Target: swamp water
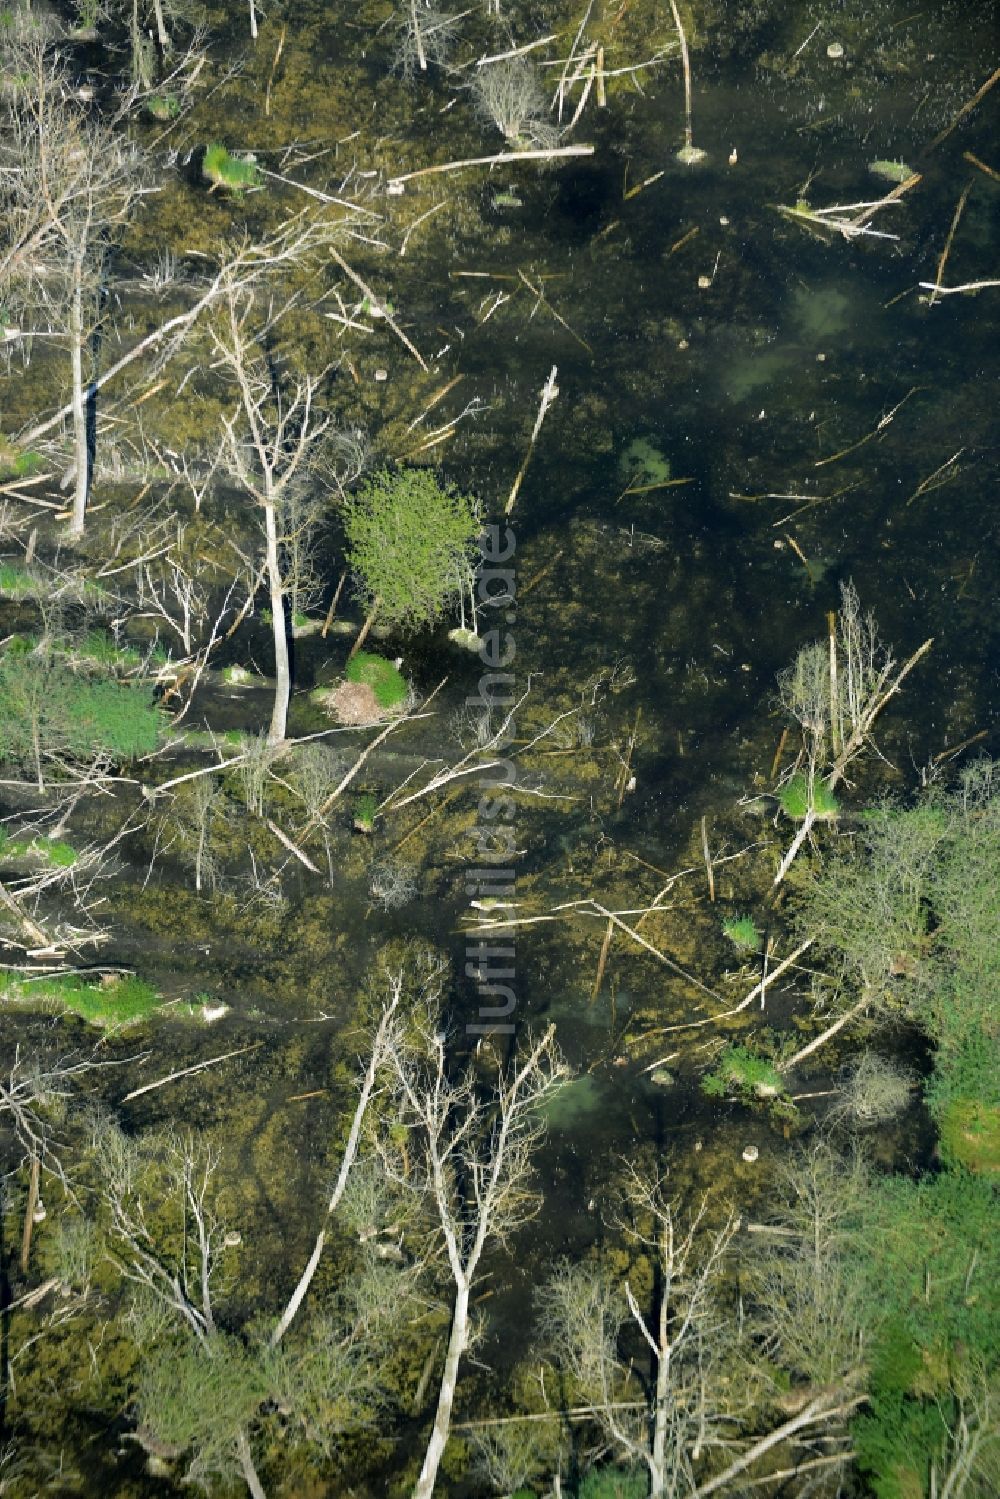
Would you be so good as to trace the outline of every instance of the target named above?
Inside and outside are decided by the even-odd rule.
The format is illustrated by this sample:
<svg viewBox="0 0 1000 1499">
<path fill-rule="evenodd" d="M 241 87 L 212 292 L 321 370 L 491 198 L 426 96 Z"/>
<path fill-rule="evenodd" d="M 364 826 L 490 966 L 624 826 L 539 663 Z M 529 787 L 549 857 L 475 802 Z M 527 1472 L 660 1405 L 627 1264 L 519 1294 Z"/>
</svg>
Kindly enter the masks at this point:
<svg viewBox="0 0 1000 1499">
<path fill-rule="evenodd" d="M 781 729 L 774 678 L 805 641 L 820 637 L 848 579 L 901 661 L 931 634 L 935 646 L 878 726 L 881 750 L 843 798 L 847 817 L 881 794 L 910 795 L 935 757 L 993 727 L 1000 642 L 994 591 L 998 523 L 990 485 L 996 426 L 989 392 L 991 292 L 927 299 L 960 189 L 973 183 L 942 280 L 949 286 L 996 275 L 996 182 L 961 155 L 991 158 L 983 107 L 932 152 L 928 146 L 985 78 L 989 23 L 980 5 L 935 6 L 758 4 L 694 7 L 695 138 L 709 155 L 698 168 L 678 165 L 682 94 L 676 59 L 587 109 L 572 139 L 594 142 L 593 157 L 540 169 L 528 162 L 406 184 L 407 215 L 442 205 L 399 257 L 349 249 L 433 368 L 423 377 L 382 325 L 351 351 L 336 388 L 338 421 L 366 425 L 378 450 L 382 415 L 392 422 L 392 458 L 412 450 L 398 435 L 447 381 L 462 378 L 420 431 L 470 411 L 440 453 L 442 470 L 498 518 L 527 450 L 545 377 L 557 365 L 559 393 L 542 426 L 515 507 L 517 693 L 529 691 L 515 731 L 522 744 L 568 713 L 524 758 L 513 823 L 517 860 L 516 931 L 517 1025 L 536 1030 L 551 1020 L 576 1076 L 552 1104 L 539 1162 L 540 1214 L 489 1267 L 486 1341 L 458 1388 L 461 1417 L 505 1410 L 505 1382 L 528 1351 L 532 1288 L 553 1260 L 608 1241 L 606 1214 L 620 1156 L 659 1162 L 680 1195 L 717 1188 L 745 1214 L 766 1198 L 769 1167 L 811 1123 L 806 1103 L 796 1123 L 703 1097 L 698 1080 L 730 1029 L 663 1030 L 734 1006 L 761 974 L 721 937 L 722 917 L 750 910 L 783 952 L 782 913 L 767 904 L 770 876 L 791 834 L 766 800 Z M 123 1107 L 127 1128 L 196 1126 L 223 1145 L 227 1215 L 243 1235 L 226 1306 L 237 1323 L 275 1306 L 308 1254 L 337 1160 L 361 990 L 386 944 L 410 938 L 448 953 L 456 977 L 450 1015 L 457 1046 L 479 1003 L 465 964 L 478 919 L 463 888 L 474 855 L 475 788 L 419 826 L 433 799 L 359 837 L 342 809 L 331 884 L 289 862 L 251 901 L 235 878 L 279 858 L 266 835 L 227 832 L 221 893 L 197 896 L 189 869 L 167 852 L 146 882 L 149 855 L 124 850 L 110 892 L 115 958 L 157 983 L 167 999 L 229 1006 L 212 1027 L 166 1017 L 107 1047 L 116 1057 L 150 1049 L 135 1083 L 233 1051 L 233 1060 Z M 371 125 L 351 105 L 377 106 L 379 141 L 355 143 L 359 165 L 388 175 L 431 158 L 444 135 L 452 159 L 497 149 L 441 74 L 408 85 L 386 74 L 388 5 L 306 9 L 266 122 L 253 102 L 259 62 L 216 99 L 227 138 L 273 152 L 293 137 L 325 144 L 323 87 L 338 138 Z M 424 761 L 458 760 L 477 728 L 465 705 L 481 668 L 437 636 L 379 641 L 425 694 L 447 675 L 433 719 L 417 720 L 371 759 L 355 788 L 383 797 Z M 269 1493 L 395 1495 L 425 1426 L 405 1423 L 329 1480 L 272 1462 Z M 103 1424 L 80 1397 L 70 1493 L 168 1494 L 182 1489 L 145 1473 L 138 1450 L 95 1451 Z M 884 192 L 868 163 L 899 156 L 923 174 L 920 186 L 871 222 L 893 240 L 819 230 L 776 207 L 866 202 Z M 292 735 L 324 728 L 305 691 L 344 662 L 346 639 L 298 643 Z M 270 701 L 261 687 L 228 692 L 213 683 L 191 714 L 217 731 L 266 727 Z M 738 1019 L 741 1042 L 807 1020 L 805 987 L 774 992 Z M 370 865 L 388 857 L 411 870 L 416 892 L 400 909 L 383 910 L 370 894 Z M 160 225 L 197 205 L 220 226 L 228 210 L 190 181 L 174 185 L 150 211 Z M 916 1107 L 878 1149 L 898 1166 L 927 1152 L 927 1125 Z M 615 931 L 596 985 L 606 920 L 590 901 L 622 914 L 668 962 Z M 8 1033 L 28 1046 L 51 1034 L 52 1020 L 13 1016 Z M 269 670 L 264 628 L 232 658 Z M 440 1483 L 455 1496 L 489 1492 L 468 1473 Z M 564 7 L 544 6 L 543 29 L 577 22 Z M 100 806 L 81 815 L 82 835 L 110 826 Z M 354 734 L 335 751 L 346 770 L 364 742 Z M 714 904 L 708 897 L 701 819 L 714 863 Z M 817 1065 L 802 1089 L 828 1089 L 834 1074 Z M 65 1021 L 66 1045 L 87 1045 L 83 1025 Z M 420 1369 L 391 1369 L 387 1379 L 412 1388 Z M 272 51 L 279 21 L 269 17 L 259 47 Z M 672 42 L 657 9 L 656 39 Z"/>
</svg>

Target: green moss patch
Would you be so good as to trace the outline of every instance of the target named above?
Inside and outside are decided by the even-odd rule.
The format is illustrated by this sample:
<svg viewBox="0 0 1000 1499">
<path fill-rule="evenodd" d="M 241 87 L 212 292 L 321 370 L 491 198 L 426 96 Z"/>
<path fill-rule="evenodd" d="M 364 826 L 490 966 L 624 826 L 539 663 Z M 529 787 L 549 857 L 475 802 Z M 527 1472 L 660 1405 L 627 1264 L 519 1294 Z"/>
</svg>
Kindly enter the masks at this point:
<svg viewBox="0 0 1000 1499">
<path fill-rule="evenodd" d="M 912 169 L 902 160 L 877 159 L 869 163 L 869 171 L 883 180 L 899 184 L 907 180 L 913 175 Z"/>
<path fill-rule="evenodd" d="M 943 1157 L 950 1163 L 962 1166 L 975 1173 L 992 1174 L 1000 1173 L 1000 1106 L 987 1104 L 977 1099 L 957 1097 L 951 1100 L 939 1115 L 940 1146 Z"/>
</svg>

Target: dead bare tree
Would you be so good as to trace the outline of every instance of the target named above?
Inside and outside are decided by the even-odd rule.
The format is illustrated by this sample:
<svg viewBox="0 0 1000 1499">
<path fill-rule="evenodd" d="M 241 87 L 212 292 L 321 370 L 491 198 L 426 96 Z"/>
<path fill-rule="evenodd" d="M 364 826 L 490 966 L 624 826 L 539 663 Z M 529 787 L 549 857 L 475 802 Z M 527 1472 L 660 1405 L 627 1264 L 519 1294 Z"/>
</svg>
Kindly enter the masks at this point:
<svg viewBox="0 0 1000 1499">
<path fill-rule="evenodd" d="M 981 1482 L 985 1492 L 996 1477 L 1000 1455 L 1000 1414 L 996 1408 L 1000 1397 L 995 1376 L 978 1362 L 962 1375 L 956 1391 L 955 1412 L 949 1426 L 949 1436 L 939 1475 L 936 1462 L 932 1471 L 932 1483 L 941 1499 L 958 1499 L 968 1491 L 968 1484 Z"/>
<path fill-rule="evenodd" d="M 8 303 L 23 309 L 31 321 L 41 316 L 49 326 L 35 330 L 64 341 L 70 353 L 72 395 L 69 406 L 73 441 L 73 501 L 71 533 L 82 534 L 90 485 L 91 459 L 87 408 L 92 395 L 87 364 L 89 348 L 99 322 L 98 284 L 110 237 L 131 214 L 143 192 L 144 163 L 138 148 L 89 116 L 72 93 L 62 67 L 41 42 L 24 46 L 19 64 L 22 80 L 7 107 L 0 143 L 0 290 Z"/>
<path fill-rule="evenodd" d="M 196 1482 L 223 1468 L 228 1458 L 236 1462 L 254 1499 L 263 1499 L 264 1490 L 252 1457 L 249 1428 L 259 1420 L 260 1408 L 286 1389 L 292 1401 L 301 1395 L 302 1374 L 321 1344 L 325 1355 L 311 1381 L 326 1375 L 358 1394 L 364 1383 L 352 1351 L 363 1343 L 377 1317 L 365 1300 L 377 1291 L 363 1279 L 347 1299 L 348 1322 L 332 1339 L 330 1317 L 313 1318 L 296 1353 L 288 1353 L 284 1339 L 302 1307 L 321 1260 L 331 1220 L 341 1204 L 361 1151 L 369 1109 L 387 1082 L 386 1065 L 403 1043 L 405 1002 L 413 998 L 413 988 L 400 972 L 391 978 L 370 1032 L 347 1138 L 313 1250 L 265 1344 L 223 1331 L 214 1305 L 221 1286 L 226 1251 L 240 1242 L 215 1213 L 220 1153 L 190 1133 L 131 1142 L 112 1121 L 102 1121 L 97 1140 L 97 1157 L 121 1275 L 193 1337 L 172 1355 L 176 1377 L 198 1380 L 198 1361 L 213 1360 L 238 1385 L 239 1395 L 228 1411 L 208 1412 L 188 1425 L 184 1438 L 194 1452 L 188 1476 Z M 328 1386 L 315 1391 L 319 1404 L 335 1399 L 335 1392 Z M 153 1403 L 149 1391 L 160 1388 L 154 1377 L 140 1409 Z M 440 969 L 431 967 L 426 982 L 436 987 Z M 162 1386 L 169 1388 L 172 1368 L 167 1360 Z M 232 1416 L 242 1399 L 242 1418 Z M 414 1275 L 402 1275 L 408 1287 Z M 411 1293 L 397 1285 L 399 1296 Z"/>
<path fill-rule="evenodd" d="M 336 236 L 354 214 L 354 206 L 344 200 L 345 218 L 335 225 L 319 222 L 306 210 L 286 218 L 277 229 L 258 241 L 246 235 L 234 244 L 228 242 L 220 249 L 217 266 L 187 309 L 157 324 L 88 384 L 88 395 L 93 398 L 140 359 L 151 358 L 153 372 L 159 375 L 174 358 L 203 315 L 237 285 L 248 295 L 251 288 L 277 277 L 294 265 L 301 265 L 304 256 Z M 72 400 L 58 410 L 17 434 L 17 445 L 27 450 L 58 428 L 74 413 Z M 24 233 L 0 250 L 0 286 L 7 271 L 20 269 L 31 258 L 35 239 Z"/>
<path fill-rule="evenodd" d="M 653 1270 L 652 1308 L 644 1310 L 628 1276 L 620 1287 L 602 1266 L 568 1265 L 558 1269 L 539 1294 L 544 1341 L 558 1365 L 573 1378 L 575 1391 L 590 1408 L 603 1437 L 628 1461 L 647 1469 L 652 1499 L 692 1494 L 696 1486 L 695 1466 L 707 1451 L 727 1445 L 735 1431 L 736 1400 L 723 1366 L 732 1352 L 734 1325 L 720 1294 L 729 1250 L 739 1222 L 730 1211 L 716 1228 L 706 1226 L 708 1203 L 704 1200 L 683 1225 L 660 1177 L 649 1178 L 633 1165 L 625 1165 L 624 1210 L 618 1225 Z M 649 1375 L 639 1377 L 646 1399 L 635 1401 L 635 1361 L 621 1353 L 621 1340 L 630 1322 L 649 1352 Z"/>
<path fill-rule="evenodd" d="M 933 642 L 929 638 L 901 666 L 879 640 L 874 618 L 863 614 L 855 587 L 849 582 L 842 586 L 841 610 L 830 618 L 829 640 L 805 646 L 779 681 L 782 704 L 801 727 L 801 751 L 788 778 L 799 777 L 805 804 L 799 826 L 774 878 L 774 885 L 779 885 L 817 822 L 834 814 L 833 791 L 869 743 L 876 719 Z"/>
<path fill-rule="evenodd" d="M 213 1305 L 214 1284 L 218 1279 L 226 1246 L 226 1232 L 214 1209 L 215 1179 L 219 1161 L 218 1153 L 203 1145 L 191 1134 L 168 1138 L 152 1164 L 159 1181 L 151 1191 L 150 1161 L 111 1123 L 103 1131 L 100 1156 L 118 1266 L 122 1275 L 189 1329 L 203 1358 L 225 1356 Z M 265 1493 L 254 1464 L 245 1427 L 240 1426 L 227 1435 L 252 1499 L 265 1499 Z M 179 1245 L 171 1251 L 151 1219 L 151 1198 L 157 1205 L 170 1204 L 182 1227 Z"/>
<path fill-rule="evenodd" d="M 46 1114 L 50 1110 L 59 1111 L 74 1094 L 81 1079 L 100 1068 L 115 1064 L 88 1058 L 65 1057 L 45 1065 L 34 1057 L 25 1057 L 18 1046 L 8 1070 L 0 1076 L 0 1115 L 8 1121 L 26 1157 L 41 1162 L 61 1180 L 66 1181 L 66 1176 Z"/>
<path fill-rule="evenodd" d="M 114 558 L 105 563 L 96 574 L 100 581 L 123 575 L 132 581 L 136 608 L 125 608 L 116 623 L 121 625 L 129 621 L 151 622 L 179 647 L 179 660 L 172 663 L 169 674 L 186 678 L 188 700 L 219 643 L 230 636 L 250 611 L 261 580 L 259 570 L 220 526 L 201 517 L 186 521 L 174 513 L 158 519 L 146 516 L 114 541 Z"/>
<path fill-rule="evenodd" d="M 860 1156 L 841 1158 L 825 1140 L 784 1163 L 777 1184 L 781 1199 L 767 1224 L 755 1233 L 752 1253 L 743 1260 L 744 1288 L 750 1303 L 746 1314 L 747 1348 L 758 1393 L 791 1418 L 751 1442 L 720 1472 L 693 1491 L 692 1499 L 730 1491 L 731 1483 L 776 1446 L 801 1432 L 822 1433 L 828 1465 L 849 1463 L 852 1453 L 847 1421 L 867 1397 L 865 1382 L 866 1344 L 870 1314 L 851 1258 L 856 1258 L 859 1209 L 869 1182 Z"/>
<path fill-rule="evenodd" d="M 357 1159 L 361 1144 L 362 1130 L 370 1104 L 378 1089 L 385 1065 L 402 1044 L 403 1015 L 401 1009 L 406 991 L 405 976 L 400 972 L 389 977 L 387 995 L 369 1045 L 367 1062 L 360 1083 L 356 1104 L 338 1172 L 327 1204 L 323 1226 L 319 1231 L 310 1257 L 271 1335 L 270 1345 L 275 1348 L 281 1341 L 298 1312 L 318 1267 L 326 1240 L 327 1224 L 337 1211 L 347 1186 L 350 1173 Z M 436 976 L 432 970 L 431 981 Z"/>
<path fill-rule="evenodd" d="M 301 494 L 310 479 L 316 480 L 331 429 L 330 418 L 317 416 L 315 404 L 320 378 L 307 373 L 286 382 L 276 371 L 263 346 L 268 330 L 293 305 L 290 301 L 261 319 L 253 293 L 234 276 L 224 288 L 222 315 L 210 332 L 217 361 L 236 388 L 236 406 L 232 416 L 223 418 L 225 441 L 223 465 L 261 509 L 265 547 L 264 567 L 269 595 L 275 664 L 275 695 L 269 733 L 272 744 L 285 740 L 291 681 L 286 602 L 290 579 L 283 554 L 285 536 L 281 520 L 303 515 Z"/>
<path fill-rule="evenodd" d="M 753 1308 L 748 1319 L 751 1333 L 771 1367 L 781 1367 L 795 1380 L 844 1389 L 857 1383 L 864 1360 L 867 1321 L 856 1276 L 850 1272 L 851 1249 L 869 1177 L 862 1158 L 856 1153 L 842 1157 L 824 1140 L 790 1158 L 778 1169 L 776 1205 L 768 1220 L 778 1233 L 754 1235 L 753 1252 L 743 1265 Z"/>
<path fill-rule="evenodd" d="M 402 1162 L 389 1139 L 380 1144 L 387 1177 L 425 1198 L 436 1221 L 454 1287 L 450 1333 L 434 1421 L 412 1499 L 430 1499 L 449 1435 L 460 1364 L 473 1339 L 471 1296 L 486 1245 L 502 1243 L 537 1211 L 538 1197 L 529 1190 L 532 1156 L 544 1130 L 539 1111 L 568 1072 L 556 1045 L 553 1025 L 514 1057 L 508 1069 L 500 1068 L 492 1091 L 484 1094 L 472 1064 L 453 1079 L 449 1074 L 439 1009 L 431 1002 L 415 1020 L 415 1043 L 393 1046 L 389 1064 L 395 1072 L 398 1116 L 419 1143 L 419 1159 Z"/>
</svg>

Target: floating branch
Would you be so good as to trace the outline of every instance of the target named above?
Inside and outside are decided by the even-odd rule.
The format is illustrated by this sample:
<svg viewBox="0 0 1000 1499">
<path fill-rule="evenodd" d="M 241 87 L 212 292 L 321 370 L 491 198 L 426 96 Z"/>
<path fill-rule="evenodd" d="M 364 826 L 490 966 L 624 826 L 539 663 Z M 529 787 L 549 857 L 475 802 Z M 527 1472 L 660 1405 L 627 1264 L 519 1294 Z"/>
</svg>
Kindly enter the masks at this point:
<svg viewBox="0 0 1000 1499">
<path fill-rule="evenodd" d="M 556 39 L 559 33 L 551 33 L 525 45 L 496 54 L 481 57 L 477 60 L 475 65 L 477 69 L 497 62 L 506 60 L 523 55 Z"/>
<path fill-rule="evenodd" d="M 938 289 L 949 257 L 953 241 L 969 195 L 974 181 L 970 179 L 961 193 L 956 206 L 943 249 L 935 271 L 935 286 L 930 298 L 930 305 L 933 305 L 936 299 L 940 294 Z"/>
<path fill-rule="evenodd" d="M 950 287 L 941 286 L 934 283 L 918 283 L 921 289 L 930 290 L 940 296 L 956 294 L 977 292 L 984 289 L 1000 286 L 1000 279 L 987 279 Z"/>
<path fill-rule="evenodd" d="M 257 1042 L 236 1049 L 174 1072 L 156 1081 L 133 1090 L 122 1099 L 122 1103 L 131 1101 L 142 1095 L 160 1088 L 170 1082 L 196 1073 L 236 1056 L 258 1049 L 264 1042 Z"/>
<path fill-rule="evenodd" d="M 573 145 L 569 146 L 499 153 L 487 156 L 453 161 L 424 168 L 389 179 L 389 191 L 399 191 L 405 183 L 428 175 L 454 171 L 481 165 L 494 165 L 523 160 L 548 160 L 561 158 L 591 156 L 595 149 L 593 145 Z"/>
<path fill-rule="evenodd" d="M 386 308 L 384 301 L 380 300 L 366 283 L 350 266 L 334 247 L 329 246 L 329 255 L 370 301 L 372 305 L 381 307 L 384 319 L 399 339 L 414 357 L 424 371 L 428 372 L 428 367 L 420 353 L 399 326 Z"/>
<path fill-rule="evenodd" d="M 505 515 L 509 515 L 514 507 L 520 487 L 527 470 L 535 443 L 548 410 L 558 395 L 559 389 L 556 383 L 557 366 L 553 365 L 541 393 L 541 401 L 525 458 L 517 474 L 505 507 Z"/>
<path fill-rule="evenodd" d="M 975 94 L 962 106 L 949 125 L 932 140 L 927 150 L 933 150 L 951 134 L 965 116 L 971 112 L 1000 79 L 1000 68 L 997 68 Z"/>
</svg>

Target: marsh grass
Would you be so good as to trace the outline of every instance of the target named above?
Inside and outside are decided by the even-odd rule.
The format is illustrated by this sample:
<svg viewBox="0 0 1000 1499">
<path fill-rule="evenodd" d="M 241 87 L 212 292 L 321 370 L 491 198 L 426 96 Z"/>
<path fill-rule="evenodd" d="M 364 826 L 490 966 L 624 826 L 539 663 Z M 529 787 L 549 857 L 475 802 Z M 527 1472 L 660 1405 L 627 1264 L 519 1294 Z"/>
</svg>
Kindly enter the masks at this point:
<svg viewBox="0 0 1000 1499">
<path fill-rule="evenodd" d="M 162 720 L 147 686 L 76 674 L 53 650 L 50 642 L 44 641 L 33 647 L 22 642 L 0 655 L 0 759 L 34 767 L 40 787 L 43 783 L 43 762 L 52 755 L 89 762 L 99 751 L 118 764 L 152 752 L 157 745 Z"/>
<path fill-rule="evenodd" d="M 103 983 L 89 980 L 84 975 L 66 974 L 35 980 L 8 980 L 4 993 L 4 1002 L 28 1009 L 41 1009 L 78 1015 L 89 1023 L 101 1028 L 118 1028 L 137 1024 L 148 1018 L 161 1004 L 160 996 L 153 986 L 138 977 L 125 975 Z"/>
<path fill-rule="evenodd" d="M 44 584 L 31 570 L 14 563 L 0 563 L 0 598 L 19 600 L 35 597 L 42 591 Z"/>
</svg>

